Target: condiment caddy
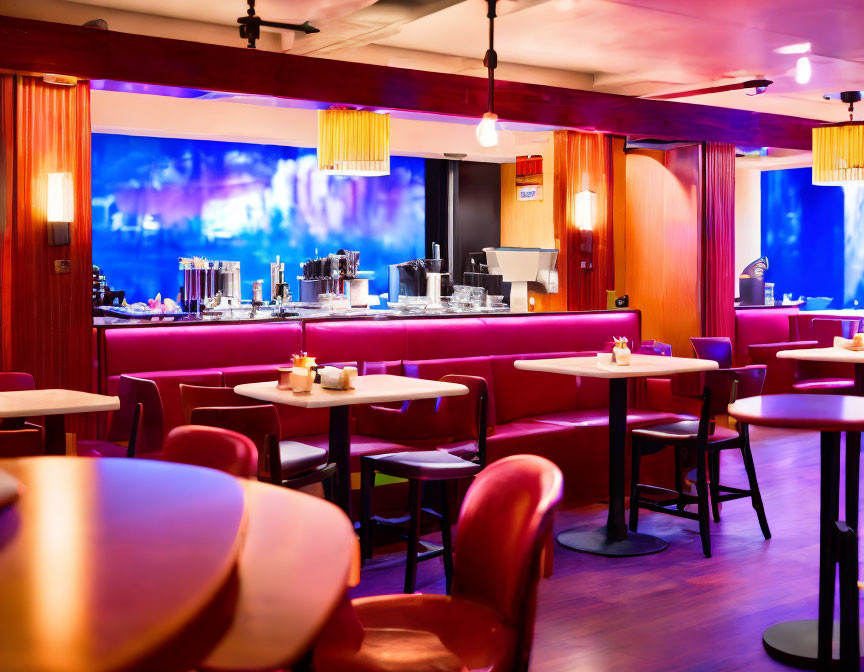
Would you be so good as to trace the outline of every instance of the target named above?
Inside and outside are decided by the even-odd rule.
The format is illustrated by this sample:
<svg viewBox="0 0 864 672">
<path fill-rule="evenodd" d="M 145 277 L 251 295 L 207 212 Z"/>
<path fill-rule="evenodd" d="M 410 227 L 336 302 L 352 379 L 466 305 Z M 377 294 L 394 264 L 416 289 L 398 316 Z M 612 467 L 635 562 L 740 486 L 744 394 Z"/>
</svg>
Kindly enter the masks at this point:
<svg viewBox="0 0 864 672">
<path fill-rule="evenodd" d="M 358 374 L 356 366 L 346 366 L 342 368 L 331 366 L 317 366 L 315 358 L 302 351 L 299 355 L 294 355 L 291 367 L 281 367 L 277 370 L 279 375 L 277 384 L 277 388 L 281 390 L 290 390 L 295 394 L 306 394 L 311 392 L 315 384 L 319 384 L 325 389 L 345 391 L 354 389 L 354 380 Z"/>
</svg>

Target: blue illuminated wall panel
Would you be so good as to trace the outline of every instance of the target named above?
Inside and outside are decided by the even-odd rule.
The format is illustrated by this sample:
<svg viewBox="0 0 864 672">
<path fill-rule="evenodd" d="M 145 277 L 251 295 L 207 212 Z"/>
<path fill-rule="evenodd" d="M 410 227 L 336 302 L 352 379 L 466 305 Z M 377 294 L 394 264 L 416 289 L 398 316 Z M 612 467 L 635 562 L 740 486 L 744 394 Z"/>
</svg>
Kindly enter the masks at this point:
<svg viewBox="0 0 864 672">
<path fill-rule="evenodd" d="M 318 173 L 315 149 L 225 142 L 118 135 L 96 133 L 92 141 L 93 263 L 102 268 L 111 287 L 126 290 L 129 302 L 145 300 L 160 292 L 166 297 L 175 297 L 179 287 L 177 259 L 182 256 L 202 256 L 211 259 L 241 261 L 244 300 L 251 298 L 251 282 L 264 278 L 266 292 L 269 285 L 269 264 L 280 254 L 296 296 L 298 265 L 318 252 L 323 255 L 341 248 L 360 250 L 360 269 L 376 272 L 370 291 L 387 292 L 387 265 L 425 256 L 425 161 L 419 158 L 391 157 L 391 175 L 380 177 L 341 177 Z"/>
<path fill-rule="evenodd" d="M 791 293 L 795 297 L 832 297 L 831 308 L 840 308 L 853 299 L 845 293 L 845 204 L 844 187 L 813 186 L 811 168 L 763 171 L 761 178 L 761 253 L 770 260 L 766 280 L 775 283 L 775 297 L 779 299 L 785 293 Z"/>
</svg>

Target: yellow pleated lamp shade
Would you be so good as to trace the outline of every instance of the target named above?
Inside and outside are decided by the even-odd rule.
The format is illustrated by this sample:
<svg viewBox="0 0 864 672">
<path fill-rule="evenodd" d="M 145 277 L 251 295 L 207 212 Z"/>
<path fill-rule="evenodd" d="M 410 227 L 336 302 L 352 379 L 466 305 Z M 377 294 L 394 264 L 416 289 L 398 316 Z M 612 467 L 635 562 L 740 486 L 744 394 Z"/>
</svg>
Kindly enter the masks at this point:
<svg viewBox="0 0 864 672">
<path fill-rule="evenodd" d="M 817 127 L 813 129 L 813 185 L 838 185 L 846 183 L 864 181 L 864 122 L 856 121 Z"/>
<path fill-rule="evenodd" d="M 331 174 L 346 175 L 377 176 L 390 174 L 390 115 L 361 110 L 338 108 L 318 111 L 318 163 L 320 171 Z"/>
</svg>

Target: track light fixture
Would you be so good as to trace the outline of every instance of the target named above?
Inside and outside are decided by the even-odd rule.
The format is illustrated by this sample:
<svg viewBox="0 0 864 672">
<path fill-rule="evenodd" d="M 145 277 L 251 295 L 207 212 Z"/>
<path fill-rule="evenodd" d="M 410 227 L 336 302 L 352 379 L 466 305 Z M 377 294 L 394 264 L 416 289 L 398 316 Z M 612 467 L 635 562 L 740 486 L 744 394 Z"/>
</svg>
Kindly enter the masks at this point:
<svg viewBox="0 0 864 672">
<path fill-rule="evenodd" d="M 252 49 L 256 48 L 256 42 L 260 37 L 260 30 L 261 26 L 290 30 L 300 32 L 307 34 L 318 33 L 320 30 L 311 25 L 308 20 L 302 24 L 291 24 L 279 22 L 267 21 L 262 19 L 255 14 L 255 0 L 247 0 L 248 7 L 246 16 L 238 18 L 240 37 L 248 41 L 247 47 Z"/>
</svg>

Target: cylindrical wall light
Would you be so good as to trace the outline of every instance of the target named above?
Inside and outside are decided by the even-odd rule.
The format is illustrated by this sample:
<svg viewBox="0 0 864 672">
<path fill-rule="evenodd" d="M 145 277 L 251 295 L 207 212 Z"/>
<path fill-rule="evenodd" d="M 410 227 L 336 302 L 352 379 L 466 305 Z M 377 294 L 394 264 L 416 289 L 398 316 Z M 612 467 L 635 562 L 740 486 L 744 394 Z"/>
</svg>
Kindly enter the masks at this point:
<svg viewBox="0 0 864 672">
<path fill-rule="evenodd" d="M 597 196 L 595 192 L 586 189 L 577 193 L 573 198 L 573 224 L 579 229 L 580 251 L 584 258 L 581 264 L 582 268 L 588 269 L 592 268 L 591 258 L 593 254 L 593 232 L 597 209 Z"/>
<path fill-rule="evenodd" d="M 47 194 L 47 205 L 46 209 L 47 217 L 48 245 L 67 245 L 71 242 L 70 229 L 70 224 L 74 219 L 74 195 L 72 174 L 67 172 L 48 173 Z"/>
</svg>

